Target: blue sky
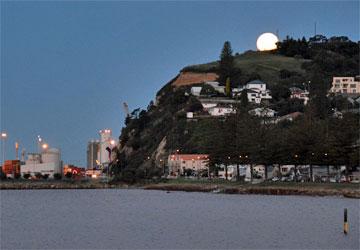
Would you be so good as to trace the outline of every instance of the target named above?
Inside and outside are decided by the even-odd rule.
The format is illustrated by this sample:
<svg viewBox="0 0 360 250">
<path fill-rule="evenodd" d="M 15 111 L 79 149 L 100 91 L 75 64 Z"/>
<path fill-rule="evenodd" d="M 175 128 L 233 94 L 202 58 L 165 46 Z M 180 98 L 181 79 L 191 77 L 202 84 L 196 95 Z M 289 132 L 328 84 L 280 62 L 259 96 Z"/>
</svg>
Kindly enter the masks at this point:
<svg viewBox="0 0 360 250">
<path fill-rule="evenodd" d="M 160 87 L 176 75 L 180 69 L 187 65 L 217 60 L 222 46 L 225 40 L 231 41 L 234 52 L 242 52 L 250 49 L 255 50 L 256 37 L 264 32 L 279 32 L 280 39 L 288 35 L 296 38 L 313 36 L 315 20 L 317 24 L 317 32 L 327 36 L 344 35 L 354 40 L 359 41 L 359 1 L 310 1 L 294 2 L 290 1 L 220 2 L 84 2 L 79 1 L 39 2 L 7 2 L 1 1 L 1 129 L 7 131 L 9 136 L 6 142 L 6 158 L 15 158 L 14 143 L 17 139 L 28 152 L 36 150 L 36 135 L 41 135 L 50 145 L 61 149 L 64 162 L 86 166 L 86 142 L 92 138 L 97 138 L 99 129 L 112 128 L 114 137 L 118 137 L 124 121 L 124 115 L 121 104 L 126 101 L 132 109 L 139 107 L 145 108 Z"/>
</svg>

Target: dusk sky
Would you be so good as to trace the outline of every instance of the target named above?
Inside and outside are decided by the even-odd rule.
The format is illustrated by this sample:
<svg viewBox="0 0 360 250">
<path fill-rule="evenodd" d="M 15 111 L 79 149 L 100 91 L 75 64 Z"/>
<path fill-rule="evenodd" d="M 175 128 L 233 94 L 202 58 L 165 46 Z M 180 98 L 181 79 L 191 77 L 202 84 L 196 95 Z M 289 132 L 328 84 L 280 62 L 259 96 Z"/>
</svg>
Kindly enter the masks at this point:
<svg viewBox="0 0 360 250">
<path fill-rule="evenodd" d="M 86 148 L 88 140 L 98 137 L 98 130 L 105 128 L 112 128 L 115 139 L 119 137 L 125 115 L 122 109 L 122 102 L 128 102 L 130 109 L 145 108 L 162 86 L 176 75 L 184 66 L 217 60 L 224 41 L 230 40 L 235 53 L 256 49 L 256 39 L 263 32 L 279 32 L 280 40 L 287 35 L 297 38 L 313 36 L 314 32 L 314 22 L 317 21 L 317 32 L 329 37 L 335 35 L 344 35 L 355 41 L 359 41 L 359 1 L 311 1 L 293 2 L 289 1 L 245 2 L 113 2 L 73 2 L 69 1 L 49 2 L 7 2 L 1 1 L 1 130 L 8 133 L 6 144 L 6 159 L 15 159 L 14 141 L 20 141 L 20 147 L 31 153 L 36 150 L 36 136 L 40 134 L 50 146 L 61 148 L 63 162 L 86 166 Z"/>
</svg>

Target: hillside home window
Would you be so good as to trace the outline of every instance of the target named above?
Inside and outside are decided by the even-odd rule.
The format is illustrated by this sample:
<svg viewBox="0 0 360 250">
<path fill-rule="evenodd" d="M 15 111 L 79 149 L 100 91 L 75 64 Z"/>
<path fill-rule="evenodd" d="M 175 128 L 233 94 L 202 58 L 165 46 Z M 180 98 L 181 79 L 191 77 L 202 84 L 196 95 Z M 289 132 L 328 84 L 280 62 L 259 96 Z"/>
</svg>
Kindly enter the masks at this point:
<svg viewBox="0 0 360 250">
<path fill-rule="evenodd" d="M 356 93 L 356 89 L 353 89 L 352 92 L 355 93 Z"/>
<path fill-rule="evenodd" d="M 256 95 L 256 93 L 252 93 L 251 96 L 255 97 Z"/>
<path fill-rule="evenodd" d="M 347 89 L 343 89 L 343 93 L 347 93 Z"/>
<path fill-rule="evenodd" d="M 338 79 L 335 80 L 336 83 L 340 83 L 340 80 Z"/>
<path fill-rule="evenodd" d="M 339 88 L 340 86 L 340 84 L 335 84 L 335 88 Z"/>
<path fill-rule="evenodd" d="M 356 84 L 350 84 L 350 88 L 356 88 Z"/>
<path fill-rule="evenodd" d="M 348 86 L 348 84 L 343 84 L 343 88 L 347 88 Z"/>
</svg>

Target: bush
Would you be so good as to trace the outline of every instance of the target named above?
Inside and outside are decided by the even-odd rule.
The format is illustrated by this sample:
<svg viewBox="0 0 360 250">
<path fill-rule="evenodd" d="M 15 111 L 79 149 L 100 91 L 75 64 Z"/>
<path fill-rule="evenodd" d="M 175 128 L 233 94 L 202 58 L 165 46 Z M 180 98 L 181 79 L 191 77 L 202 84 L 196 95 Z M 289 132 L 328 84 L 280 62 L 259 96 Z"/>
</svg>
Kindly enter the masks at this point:
<svg viewBox="0 0 360 250">
<path fill-rule="evenodd" d="M 0 180 L 5 180 L 6 178 L 6 176 L 4 172 L 2 172 L 1 168 L 0 170 Z"/>
<path fill-rule="evenodd" d="M 45 180 L 48 179 L 49 175 L 50 174 L 45 174 L 41 177 Z"/>
<path fill-rule="evenodd" d="M 65 177 L 69 178 L 68 179 L 72 178 L 72 176 L 73 176 L 71 172 L 67 172 L 65 175 Z"/>
<path fill-rule="evenodd" d="M 56 180 L 60 180 L 62 177 L 63 176 L 59 173 L 55 173 L 54 176 L 55 181 Z"/>
<path fill-rule="evenodd" d="M 42 178 L 42 174 L 40 173 L 36 173 L 35 176 L 37 179 L 41 179 Z"/>
<path fill-rule="evenodd" d="M 31 176 L 32 175 L 28 173 L 24 173 L 26 174 L 23 174 L 23 178 L 25 179 L 29 179 Z"/>
<path fill-rule="evenodd" d="M 14 175 L 15 179 L 19 179 L 21 176 L 21 174 L 17 173 L 15 173 L 15 177 Z"/>
</svg>

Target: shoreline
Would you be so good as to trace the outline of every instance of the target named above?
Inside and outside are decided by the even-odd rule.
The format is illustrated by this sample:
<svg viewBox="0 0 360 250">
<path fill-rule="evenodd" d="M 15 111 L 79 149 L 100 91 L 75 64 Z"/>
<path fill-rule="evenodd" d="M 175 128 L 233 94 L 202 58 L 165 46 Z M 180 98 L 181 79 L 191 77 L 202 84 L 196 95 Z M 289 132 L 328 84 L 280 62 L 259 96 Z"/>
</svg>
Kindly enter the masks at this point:
<svg viewBox="0 0 360 250">
<path fill-rule="evenodd" d="M 333 184 L 319 183 L 315 184 L 295 183 L 290 184 L 286 183 L 275 184 L 271 183 L 263 184 L 250 184 L 228 183 L 210 183 L 212 182 L 200 183 L 195 181 L 175 182 L 145 183 L 140 183 L 131 185 L 124 183 L 109 184 L 100 182 L 58 181 L 36 182 L 22 182 L 0 181 L 0 190 L 28 190 L 51 189 L 132 189 L 155 190 L 160 190 L 169 192 L 174 191 L 215 193 L 244 195 L 247 194 L 274 195 L 291 195 L 314 196 L 342 196 L 348 198 L 355 198 L 360 199 L 360 184 Z"/>
</svg>

